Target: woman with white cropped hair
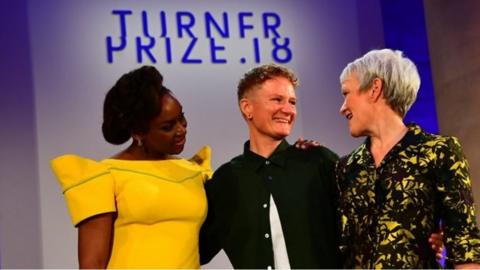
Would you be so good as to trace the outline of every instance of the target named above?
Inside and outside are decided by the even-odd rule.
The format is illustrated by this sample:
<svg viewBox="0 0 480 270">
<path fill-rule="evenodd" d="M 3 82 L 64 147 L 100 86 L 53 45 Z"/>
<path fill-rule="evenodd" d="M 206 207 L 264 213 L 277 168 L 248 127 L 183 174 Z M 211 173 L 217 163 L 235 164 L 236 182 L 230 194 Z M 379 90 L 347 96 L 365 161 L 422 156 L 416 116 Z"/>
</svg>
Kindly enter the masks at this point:
<svg viewBox="0 0 480 270">
<path fill-rule="evenodd" d="M 426 133 L 416 124 L 405 124 L 403 119 L 415 100 L 420 84 L 420 78 L 415 64 L 400 51 L 384 49 L 371 51 L 347 65 L 340 76 L 341 87 L 344 98 L 340 113 L 346 117 L 351 135 L 355 137 L 365 136 L 367 140 L 351 153 L 340 160 L 336 169 L 339 192 L 339 212 L 341 219 L 341 246 L 346 268 L 438 268 L 434 251 L 430 249 L 428 239 L 431 232 L 436 230 L 441 219 L 443 223 L 445 232 L 444 241 L 448 251 L 448 260 L 456 267 L 480 267 L 480 233 L 476 223 L 468 165 L 457 138 Z"/>
</svg>

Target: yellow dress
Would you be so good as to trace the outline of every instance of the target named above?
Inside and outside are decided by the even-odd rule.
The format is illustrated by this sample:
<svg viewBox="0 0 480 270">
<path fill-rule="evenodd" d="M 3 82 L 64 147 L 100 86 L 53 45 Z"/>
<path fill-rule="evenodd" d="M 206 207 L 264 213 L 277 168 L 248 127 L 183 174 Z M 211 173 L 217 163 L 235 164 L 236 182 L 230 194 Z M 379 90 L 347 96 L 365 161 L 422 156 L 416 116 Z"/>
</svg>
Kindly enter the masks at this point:
<svg viewBox="0 0 480 270">
<path fill-rule="evenodd" d="M 205 181 L 211 177 L 210 156 L 210 149 L 207 145 L 190 160 L 181 159 L 153 161 L 139 161 L 108 159 L 99 162 L 73 155 L 63 155 L 51 161 L 52 167 L 62 188 L 72 221 L 75 226 L 83 220 L 102 213 L 117 212 L 117 217 L 114 223 L 114 234 L 112 254 L 107 268 L 199 268 L 198 234 L 207 212 L 207 203 L 203 185 Z"/>
</svg>

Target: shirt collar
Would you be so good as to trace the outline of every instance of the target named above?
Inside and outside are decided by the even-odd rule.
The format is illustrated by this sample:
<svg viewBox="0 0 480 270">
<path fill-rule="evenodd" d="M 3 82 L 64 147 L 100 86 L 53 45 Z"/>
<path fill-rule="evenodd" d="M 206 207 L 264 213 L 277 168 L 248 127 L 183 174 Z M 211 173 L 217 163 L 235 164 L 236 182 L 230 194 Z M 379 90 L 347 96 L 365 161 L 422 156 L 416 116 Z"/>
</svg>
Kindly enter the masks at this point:
<svg viewBox="0 0 480 270">
<path fill-rule="evenodd" d="M 286 161 L 287 153 L 286 149 L 290 147 L 290 145 L 284 138 L 268 158 L 265 158 L 255 153 L 250 150 L 250 141 L 245 142 L 244 147 L 244 153 L 243 153 L 245 157 L 247 162 L 248 162 L 256 169 L 260 168 L 263 165 L 267 163 L 271 163 L 282 167 L 285 166 Z"/>
</svg>

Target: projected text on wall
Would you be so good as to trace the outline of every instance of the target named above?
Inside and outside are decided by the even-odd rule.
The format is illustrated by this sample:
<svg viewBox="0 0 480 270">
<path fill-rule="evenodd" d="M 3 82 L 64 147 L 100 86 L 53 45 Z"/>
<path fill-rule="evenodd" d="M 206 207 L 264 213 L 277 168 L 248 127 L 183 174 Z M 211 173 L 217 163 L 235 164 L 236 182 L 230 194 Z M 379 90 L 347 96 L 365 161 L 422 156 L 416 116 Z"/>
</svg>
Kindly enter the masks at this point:
<svg viewBox="0 0 480 270">
<path fill-rule="evenodd" d="M 117 37 L 110 33 L 106 38 L 106 58 L 109 63 L 114 63 L 120 58 L 130 58 L 138 63 L 154 63 L 163 62 L 169 64 L 173 63 L 194 64 L 208 63 L 215 64 L 226 64 L 230 62 L 247 63 L 273 62 L 285 64 L 291 61 L 293 57 L 290 38 L 283 34 L 281 15 L 275 12 L 263 12 L 259 14 L 245 11 L 232 13 L 223 12 L 215 15 L 209 12 L 205 12 L 200 15 L 187 11 L 177 11 L 172 14 L 162 11 L 154 14 L 146 11 L 136 13 L 131 10 L 112 10 L 111 14 L 114 21 L 112 32 L 118 33 Z"/>
</svg>

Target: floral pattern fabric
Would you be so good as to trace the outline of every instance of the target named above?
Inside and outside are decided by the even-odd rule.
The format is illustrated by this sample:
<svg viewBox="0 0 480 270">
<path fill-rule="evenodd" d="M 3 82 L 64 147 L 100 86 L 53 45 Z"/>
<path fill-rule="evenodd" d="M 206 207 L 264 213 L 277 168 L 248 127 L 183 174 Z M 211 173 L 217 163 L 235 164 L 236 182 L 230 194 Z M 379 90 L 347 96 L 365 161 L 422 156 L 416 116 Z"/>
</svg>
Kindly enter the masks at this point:
<svg viewBox="0 0 480 270">
<path fill-rule="evenodd" d="M 370 143 L 369 139 L 350 154 L 340 159 L 336 169 L 339 192 L 339 214 L 341 218 L 341 241 L 340 248 L 343 254 L 346 268 L 432 268 L 439 267 L 435 259 L 435 255 L 428 242 L 431 233 L 437 231 L 440 219 L 444 225 L 445 231 L 444 241 L 448 251 L 448 259 L 455 264 L 480 261 L 480 234 L 476 222 L 468 165 L 457 138 L 426 133 L 418 125 L 409 125 L 407 134 L 389 152 L 377 168 L 370 151 Z"/>
</svg>

